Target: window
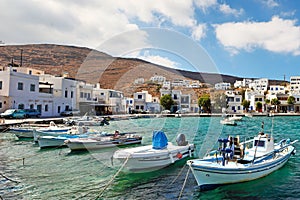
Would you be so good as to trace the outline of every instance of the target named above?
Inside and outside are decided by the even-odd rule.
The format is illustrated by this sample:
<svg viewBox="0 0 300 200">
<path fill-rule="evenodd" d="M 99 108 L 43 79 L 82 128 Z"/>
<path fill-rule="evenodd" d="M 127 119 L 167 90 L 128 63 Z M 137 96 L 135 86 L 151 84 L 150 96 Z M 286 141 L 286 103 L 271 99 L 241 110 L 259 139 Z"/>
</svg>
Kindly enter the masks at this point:
<svg viewBox="0 0 300 200">
<path fill-rule="evenodd" d="M 174 94 L 174 99 L 178 99 L 178 98 L 177 94 Z"/>
<path fill-rule="evenodd" d="M 46 113 L 48 110 L 48 105 L 46 103 L 45 108 Z"/>
<path fill-rule="evenodd" d="M 61 111 L 61 107 L 59 105 L 57 108 L 57 112 L 60 113 Z"/>
<path fill-rule="evenodd" d="M 24 109 L 24 104 L 19 104 L 18 107 L 18 109 Z"/>
<path fill-rule="evenodd" d="M 30 84 L 30 91 L 33 92 L 35 91 L 35 84 Z"/>
<path fill-rule="evenodd" d="M 80 92 L 80 98 L 83 98 L 84 97 L 84 93 L 82 92 Z"/>
<path fill-rule="evenodd" d="M 73 98 L 74 94 L 73 90 L 72 92 L 71 90 L 71 98 Z"/>
<path fill-rule="evenodd" d="M 2 108 L 2 102 L 0 102 L 0 108 Z"/>
<path fill-rule="evenodd" d="M 138 99 L 142 99 L 143 95 L 138 95 Z"/>
<path fill-rule="evenodd" d="M 29 70 L 29 74 L 32 75 L 32 70 Z"/>
<path fill-rule="evenodd" d="M 263 141 L 255 140 L 255 142 L 254 146 L 263 147 L 265 147 L 265 141 Z"/>
<path fill-rule="evenodd" d="M 2 90 L 2 81 L 0 81 L 0 90 Z"/>
<path fill-rule="evenodd" d="M 69 91 L 65 90 L 65 98 L 69 97 L 68 96 L 68 92 Z"/>
<path fill-rule="evenodd" d="M 18 82 L 18 87 L 17 85 L 18 89 L 17 87 L 18 90 L 23 90 L 23 83 L 22 82 Z"/>
</svg>

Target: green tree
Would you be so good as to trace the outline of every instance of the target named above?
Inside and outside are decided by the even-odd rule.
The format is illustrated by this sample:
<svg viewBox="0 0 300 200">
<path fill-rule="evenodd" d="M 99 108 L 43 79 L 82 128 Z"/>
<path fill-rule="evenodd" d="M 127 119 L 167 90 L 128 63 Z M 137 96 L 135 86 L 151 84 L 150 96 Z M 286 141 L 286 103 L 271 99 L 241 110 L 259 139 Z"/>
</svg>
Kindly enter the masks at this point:
<svg viewBox="0 0 300 200">
<path fill-rule="evenodd" d="M 281 102 L 276 98 L 272 98 L 274 99 L 271 99 L 271 105 L 274 105 L 275 106 L 275 110 L 278 111 L 278 104 L 279 106 Z"/>
<path fill-rule="evenodd" d="M 289 96 L 287 100 L 287 103 L 290 104 L 294 104 L 295 102 L 295 97 L 293 96 Z"/>
<path fill-rule="evenodd" d="M 201 107 L 202 107 L 202 109 L 206 112 L 210 112 L 211 104 L 210 96 L 209 94 L 205 94 L 201 96 L 198 100 L 198 106 Z"/>
<path fill-rule="evenodd" d="M 277 98 L 273 98 L 272 100 L 271 98 L 271 105 L 276 105 L 276 106 L 280 104 L 281 103 Z"/>
<path fill-rule="evenodd" d="M 160 98 L 160 104 L 163 108 L 167 110 L 171 110 L 171 108 L 175 103 L 171 96 L 171 94 L 167 94 L 163 96 Z"/>
<path fill-rule="evenodd" d="M 244 108 L 244 110 L 248 111 L 248 110 L 250 106 L 250 101 L 249 101 L 245 99 L 242 101 L 242 105 Z"/>
<path fill-rule="evenodd" d="M 263 104 L 261 102 L 257 102 L 256 105 L 256 110 L 260 112 L 262 109 Z"/>
</svg>

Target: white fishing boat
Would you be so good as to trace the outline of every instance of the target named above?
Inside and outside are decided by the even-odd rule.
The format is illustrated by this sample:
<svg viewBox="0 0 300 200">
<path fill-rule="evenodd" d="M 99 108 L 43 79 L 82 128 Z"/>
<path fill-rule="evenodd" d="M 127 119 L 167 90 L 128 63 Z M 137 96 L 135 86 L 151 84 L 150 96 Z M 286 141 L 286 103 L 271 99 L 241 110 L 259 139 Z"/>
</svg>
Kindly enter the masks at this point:
<svg viewBox="0 0 300 200">
<path fill-rule="evenodd" d="M 63 126 L 59 127 L 52 124 L 52 126 L 51 127 L 36 129 L 33 130 L 33 137 L 35 142 L 37 142 L 39 136 L 52 136 L 56 137 L 63 134 L 68 135 L 74 135 L 87 134 L 89 131 L 88 127 L 82 126 L 77 126 L 67 127 Z M 93 131 L 90 132 L 94 133 Z"/>
<path fill-rule="evenodd" d="M 296 151 L 292 145 L 299 140 L 291 142 L 290 139 L 285 139 L 275 144 L 272 136 L 260 132 L 254 139 L 239 143 L 239 137 L 231 138 L 219 139 L 220 146 L 218 150 L 213 151 L 201 159 L 195 159 L 187 161 L 187 164 L 190 168 L 198 184 L 202 190 L 212 189 L 220 185 L 249 181 L 263 177 L 273 172 L 283 166 L 288 160 Z M 249 148 L 247 148 L 248 145 L 253 145 Z"/>
<path fill-rule="evenodd" d="M 72 138 L 65 140 L 65 144 L 73 151 L 78 150 L 86 150 L 99 149 L 112 147 L 128 145 L 133 144 L 140 144 L 142 141 L 142 137 L 138 135 L 132 134 L 124 134 L 124 135 L 104 136 L 100 137 L 80 138 Z"/>
<path fill-rule="evenodd" d="M 228 118 L 223 118 L 225 119 L 220 120 L 220 123 L 224 125 L 236 126 L 238 124 L 234 121 L 236 120 L 232 120 Z"/>
<path fill-rule="evenodd" d="M 87 135 L 72 135 L 64 134 L 66 135 L 52 136 L 38 136 L 37 141 L 40 148 L 58 147 L 62 147 L 67 145 L 65 143 L 64 141 L 68 139 L 74 138 L 78 138 L 87 137 Z"/>
<path fill-rule="evenodd" d="M 16 126 L 12 126 L 9 128 L 9 132 L 13 133 L 19 138 L 33 138 L 33 133 L 34 129 L 36 129 L 49 126 L 50 125 L 43 125 L 39 126 L 28 124 L 23 124 Z"/>
<path fill-rule="evenodd" d="M 194 149 L 194 144 L 190 144 L 185 140 L 185 136 L 182 134 L 178 135 L 177 140 L 177 145 L 173 145 L 172 143 L 168 142 L 167 138 L 164 132 L 160 131 L 154 131 L 153 136 L 152 145 L 143 146 L 132 148 L 127 148 L 118 150 L 114 153 L 113 158 L 125 162 L 125 169 L 136 172 L 145 172 L 155 170 L 166 167 L 178 161 L 188 157 L 192 157 Z"/>
</svg>

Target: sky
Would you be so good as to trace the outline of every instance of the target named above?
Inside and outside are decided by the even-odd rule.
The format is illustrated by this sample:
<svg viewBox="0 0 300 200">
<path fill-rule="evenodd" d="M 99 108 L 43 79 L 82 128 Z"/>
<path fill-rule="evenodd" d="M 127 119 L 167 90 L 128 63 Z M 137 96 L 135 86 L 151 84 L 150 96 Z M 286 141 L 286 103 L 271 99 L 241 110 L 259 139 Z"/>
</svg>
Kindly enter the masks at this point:
<svg viewBox="0 0 300 200">
<path fill-rule="evenodd" d="M 138 58 L 168 67 L 192 71 L 196 71 L 218 73 L 248 78 L 265 78 L 281 80 L 289 80 L 290 76 L 300 75 L 300 1 L 296 0 L 179 0 L 116 0 L 112 1 L 102 0 L 10 0 L 0 0 L 0 45 L 27 44 L 54 44 L 71 45 L 96 49 L 114 56 Z"/>
</svg>

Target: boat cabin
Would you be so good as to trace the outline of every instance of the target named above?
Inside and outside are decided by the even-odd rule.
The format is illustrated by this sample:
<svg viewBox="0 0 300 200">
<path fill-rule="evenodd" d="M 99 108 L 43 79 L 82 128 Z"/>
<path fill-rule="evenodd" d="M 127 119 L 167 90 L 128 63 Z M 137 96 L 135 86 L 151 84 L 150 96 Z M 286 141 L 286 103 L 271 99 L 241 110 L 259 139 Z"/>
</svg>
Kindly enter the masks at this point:
<svg viewBox="0 0 300 200">
<path fill-rule="evenodd" d="M 250 150 L 252 151 L 253 155 L 257 156 L 271 152 L 274 150 L 274 141 L 273 137 L 269 137 L 271 136 L 267 134 L 265 134 L 262 132 L 261 132 L 257 135 L 259 136 L 254 137 L 253 142 L 253 146 Z"/>
</svg>

